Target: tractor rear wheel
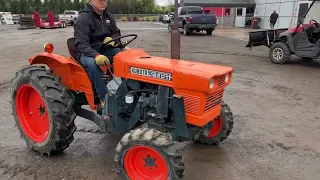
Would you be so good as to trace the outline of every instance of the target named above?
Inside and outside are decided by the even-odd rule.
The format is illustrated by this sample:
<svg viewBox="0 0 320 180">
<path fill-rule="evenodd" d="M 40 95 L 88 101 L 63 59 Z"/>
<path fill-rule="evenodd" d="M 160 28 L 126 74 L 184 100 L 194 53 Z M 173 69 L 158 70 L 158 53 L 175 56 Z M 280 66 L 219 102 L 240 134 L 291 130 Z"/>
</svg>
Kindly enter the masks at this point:
<svg viewBox="0 0 320 180">
<path fill-rule="evenodd" d="M 76 130 L 74 122 L 76 115 L 73 109 L 73 102 L 68 93 L 67 89 L 60 83 L 60 79 L 54 75 L 51 71 L 47 70 L 44 67 L 30 66 L 18 71 L 12 81 L 13 86 L 11 93 L 13 114 L 17 126 L 20 132 L 21 136 L 26 142 L 27 146 L 31 147 L 36 151 L 45 154 L 59 153 L 66 149 L 74 139 L 73 135 Z"/>
<path fill-rule="evenodd" d="M 291 54 L 290 50 L 288 46 L 285 42 L 277 42 L 271 45 L 269 53 L 269 57 L 272 63 L 279 64 L 284 64 L 288 62 L 290 60 Z"/>
<path fill-rule="evenodd" d="M 226 139 L 231 134 L 233 127 L 234 122 L 233 119 L 233 114 L 230 109 L 228 105 L 223 102 L 222 103 L 221 113 L 220 116 L 213 120 L 213 126 L 210 130 L 208 135 L 206 136 L 202 134 L 200 135 L 198 139 L 195 139 L 196 144 L 197 143 L 213 145 L 217 145 Z"/>
<path fill-rule="evenodd" d="M 129 180 L 130 179 L 141 180 L 151 180 L 155 179 L 160 180 L 177 180 L 183 178 L 185 168 L 182 157 L 178 151 L 178 149 L 175 144 L 170 138 L 169 136 L 154 129 L 146 128 L 137 128 L 124 135 L 120 142 L 118 144 L 116 150 L 116 154 L 114 160 L 118 168 L 123 179 Z"/>
</svg>

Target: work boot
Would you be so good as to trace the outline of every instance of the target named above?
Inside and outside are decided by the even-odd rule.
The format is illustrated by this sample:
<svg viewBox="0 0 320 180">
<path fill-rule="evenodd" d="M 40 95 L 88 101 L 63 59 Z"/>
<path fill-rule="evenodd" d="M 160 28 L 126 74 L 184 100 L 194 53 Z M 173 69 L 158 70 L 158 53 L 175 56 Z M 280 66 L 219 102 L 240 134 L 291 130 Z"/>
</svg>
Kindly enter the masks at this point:
<svg viewBox="0 0 320 180">
<path fill-rule="evenodd" d="M 105 104 L 103 100 L 102 101 L 101 99 L 100 104 L 97 108 L 97 114 L 102 115 L 104 111 L 105 107 L 104 108 L 105 105 L 103 104 Z"/>
<path fill-rule="evenodd" d="M 100 105 L 97 106 L 97 114 L 102 115 L 104 106 L 104 101 L 100 101 Z"/>
</svg>

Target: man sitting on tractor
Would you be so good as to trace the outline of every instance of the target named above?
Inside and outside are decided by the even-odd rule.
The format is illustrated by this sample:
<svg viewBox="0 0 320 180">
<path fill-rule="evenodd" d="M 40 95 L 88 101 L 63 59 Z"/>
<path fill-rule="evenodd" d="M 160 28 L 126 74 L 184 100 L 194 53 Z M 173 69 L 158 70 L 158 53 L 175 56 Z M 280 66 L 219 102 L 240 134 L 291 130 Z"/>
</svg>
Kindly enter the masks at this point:
<svg viewBox="0 0 320 180">
<path fill-rule="evenodd" d="M 102 107 L 104 106 L 104 102 L 105 96 L 107 92 L 107 88 L 104 80 L 103 79 L 103 72 L 99 66 L 104 65 L 108 65 L 113 62 L 113 58 L 118 52 L 123 51 L 119 48 L 105 48 L 106 43 L 114 38 L 121 36 L 120 30 L 116 25 L 116 23 L 110 12 L 106 9 L 107 5 L 107 0 L 89 0 L 86 7 L 81 11 L 74 25 L 75 46 L 80 54 L 80 63 L 85 69 L 87 73 L 100 100 Z M 117 42 L 112 41 L 106 45 L 114 47 Z"/>
</svg>

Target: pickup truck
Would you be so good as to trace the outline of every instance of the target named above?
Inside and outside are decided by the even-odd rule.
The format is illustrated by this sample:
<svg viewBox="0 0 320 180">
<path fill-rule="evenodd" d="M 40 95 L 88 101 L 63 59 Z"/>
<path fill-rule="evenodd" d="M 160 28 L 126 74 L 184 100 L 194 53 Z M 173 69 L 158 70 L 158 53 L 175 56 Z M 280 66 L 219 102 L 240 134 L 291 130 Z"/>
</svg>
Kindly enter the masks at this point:
<svg viewBox="0 0 320 180">
<path fill-rule="evenodd" d="M 57 15 L 59 16 L 59 20 L 62 21 L 66 22 L 65 23 L 73 25 L 79 15 L 79 12 L 74 10 L 69 10 L 65 11 L 63 14 Z"/>
<path fill-rule="evenodd" d="M 199 32 L 202 31 L 206 31 L 207 35 L 212 35 L 212 33 L 215 29 L 217 25 L 217 19 L 216 15 L 212 14 L 204 14 L 203 9 L 199 6 L 184 6 L 178 8 L 178 28 L 182 28 L 183 29 L 183 33 L 184 35 L 188 35 L 193 31 Z M 174 24 L 173 17 L 170 19 L 170 23 L 168 23 L 168 29 L 170 33 Z"/>
<path fill-rule="evenodd" d="M 163 16 L 162 22 L 165 23 L 170 23 L 170 19 L 174 17 L 173 16 L 174 12 L 171 12 Z"/>
</svg>

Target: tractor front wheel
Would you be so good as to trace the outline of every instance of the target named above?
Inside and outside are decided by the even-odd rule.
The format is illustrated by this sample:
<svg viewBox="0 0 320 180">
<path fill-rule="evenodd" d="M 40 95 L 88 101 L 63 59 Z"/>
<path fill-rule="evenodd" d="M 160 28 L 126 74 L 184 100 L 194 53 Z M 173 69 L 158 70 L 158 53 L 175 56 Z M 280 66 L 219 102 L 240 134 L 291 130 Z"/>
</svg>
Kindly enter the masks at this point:
<svg viewBox="0 0 320 180">
<path fill-rule="evenodd" d="M 169 136 L 154 129 L 146 128 L 140 128 L 133 130 L 123 136 L 122 140 L 118 144 L 116 150 L 116 154 L 114 160 L 118 168 L 123 179 L 130 180 L 128 179 L 143 180 L 155 180 L 153 179 L 162 180 L 177 180 L 183 178 L 185 168 L 182 157 L 178 151 L 178 149 L 175 145 L 175 143 L 171 140 Z"/>
<path fill-rule="evenodd" d="M 28 146 L 33 148 L 34 150 L 43 154 L 59 153 L 66 149 L 74 139 L 73 134 L 76 130 L 74 122 L 76 115 L 73 109 L 73 102 L 68 93 L 67 89 L 61 84 L 59 80 L 51 71 L 47 70 L 43 67 L 29 66 L 16 73 L 16 76 L 13 78 L 12 83 L 13 87 L 11 92 L 13 115 L 21 136 L 26 142 Z"/>
<path fill-rule="evenodd" d="M 222 103 L 221 113 L 220 116 L 213 120 L 213 125 L 209 132 L 206 136 L 202 134 L 196 139 L 194 139 L 196 143 L 206 144 L 213 145 L 217 145 L 226 139 L 231 134 L 233 127 L 234 122 L 233 119 L 233 114 L 230 109 L 228 105 L 223 102 Z"/>
</svg>

